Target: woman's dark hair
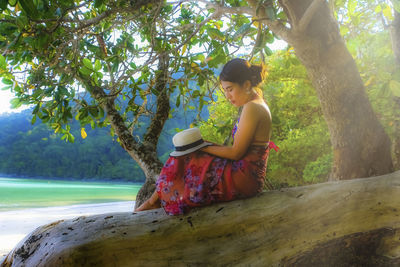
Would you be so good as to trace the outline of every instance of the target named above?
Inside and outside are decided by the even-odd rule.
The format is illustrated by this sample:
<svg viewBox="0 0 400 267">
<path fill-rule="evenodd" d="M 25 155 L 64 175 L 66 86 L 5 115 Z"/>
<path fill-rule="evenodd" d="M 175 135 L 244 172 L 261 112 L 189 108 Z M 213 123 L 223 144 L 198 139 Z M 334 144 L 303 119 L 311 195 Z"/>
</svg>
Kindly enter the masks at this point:
<svg viewBox="0 0 400 267">
<path fill-rule="evenodd" d="M 259 83 L 261 83 L 264 78 L 265 71 L 263 65 L 252 65 L 246 60 L 239 58 L 235 58 L 237 59 L 233 59 L 226 63 L 221 72 L 219 77 L 220 81 L 226 81 L 236 83 L 243 85 L 245 81 L 249 80 L 252 87 L 256 87 Z"/>
</svg>

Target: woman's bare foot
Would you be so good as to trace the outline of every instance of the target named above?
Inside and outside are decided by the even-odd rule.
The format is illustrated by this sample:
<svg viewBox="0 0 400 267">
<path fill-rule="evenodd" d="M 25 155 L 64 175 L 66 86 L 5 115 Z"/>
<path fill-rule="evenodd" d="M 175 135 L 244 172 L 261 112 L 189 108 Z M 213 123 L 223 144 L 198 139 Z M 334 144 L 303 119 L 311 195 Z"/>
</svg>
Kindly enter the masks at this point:
<svg viewBox="0 0 400 267">
<path fill-rule="evenodd" d="M 147 210 L 160 208 L 161 206 L 160 199 L 159 201 L 158 195 L 155 191 L 152 196 L 147 200 L 143 203 L 137 208 L 133 211 L 136 211 L 134 212 L 141 211 Z"/>
<path fill-rule="evenodd" d="M 140 211 L 148 210 L 152 209 L 156 209 L 162 207 L 157 203 L 150 203 L 148 199 L 147 201 L 146 201 L 136 209 L 135 208 L 135 212 Z"/>
</svg>

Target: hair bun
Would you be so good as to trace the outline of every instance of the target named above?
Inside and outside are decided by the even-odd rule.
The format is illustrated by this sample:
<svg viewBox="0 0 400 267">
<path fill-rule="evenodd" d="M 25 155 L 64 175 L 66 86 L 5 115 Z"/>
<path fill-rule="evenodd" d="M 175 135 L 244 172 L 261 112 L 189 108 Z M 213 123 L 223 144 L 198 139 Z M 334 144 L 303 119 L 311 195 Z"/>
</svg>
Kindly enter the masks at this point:
<svg viewBox="0 0 400 267">
<path fill-rule="evenodd" d="M 223 68 L 221 72 L 219 77 L 221 81 L 227 81 L 237 83 L 241 85 L 246 81 L 250 81 L 252 87 L 258 86 L 263 80 L 265 75 L 264 66 L 262 65 L 252 65 L 246 60 L 239 58 L 235 58 L 226 63 Z"/>
<path fill-rule="evenodd" d="M 256 86 L 263 81 L 265 75 L 265 71 L 263 65 L 251 65 L 250 67 L 251 77 L 250 81 L 251 81 L 252 86 Z"/>
</svg>

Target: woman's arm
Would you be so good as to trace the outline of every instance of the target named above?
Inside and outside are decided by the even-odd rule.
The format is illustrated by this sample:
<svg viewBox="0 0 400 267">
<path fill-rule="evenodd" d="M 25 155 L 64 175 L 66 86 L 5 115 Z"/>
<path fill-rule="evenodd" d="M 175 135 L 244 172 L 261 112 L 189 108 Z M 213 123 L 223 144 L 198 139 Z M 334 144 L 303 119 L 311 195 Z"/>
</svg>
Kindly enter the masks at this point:
<svg viewBox="0 0 400 267">
<path fill-rule="evenodd" d="M 237 160 L 243 157 L 252 142 L 257 126 L 259 119 L 259 115 L 256 104 L 249 102 L 243 106 L 239 124 L 235 135 L 234 142 L 232 146 L 208 146 L 201 149 L 203 151 L 213 155 L 234 160 Z"/>
</svg>

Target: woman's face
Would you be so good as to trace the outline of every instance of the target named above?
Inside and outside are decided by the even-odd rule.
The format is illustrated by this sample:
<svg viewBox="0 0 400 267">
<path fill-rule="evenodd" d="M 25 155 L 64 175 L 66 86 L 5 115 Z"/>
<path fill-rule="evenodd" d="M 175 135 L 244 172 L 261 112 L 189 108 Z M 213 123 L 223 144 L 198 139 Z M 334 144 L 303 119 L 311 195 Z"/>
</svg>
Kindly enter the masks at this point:
<svg viewBox="0 0 400 267">
<path fill-rule="evenodd" d="M 242 86 L 237 83 L 235 83 L 227 81 L 221 81 L 221 85 L 224 91 L 226 97 L 234 106 L 238 107 L 242 106 L 249 101 L 250 95 L 251 94 L 246 93 L 251 88 L 247 88 L 249 83 L 245 82 Z"/>
</svg>

